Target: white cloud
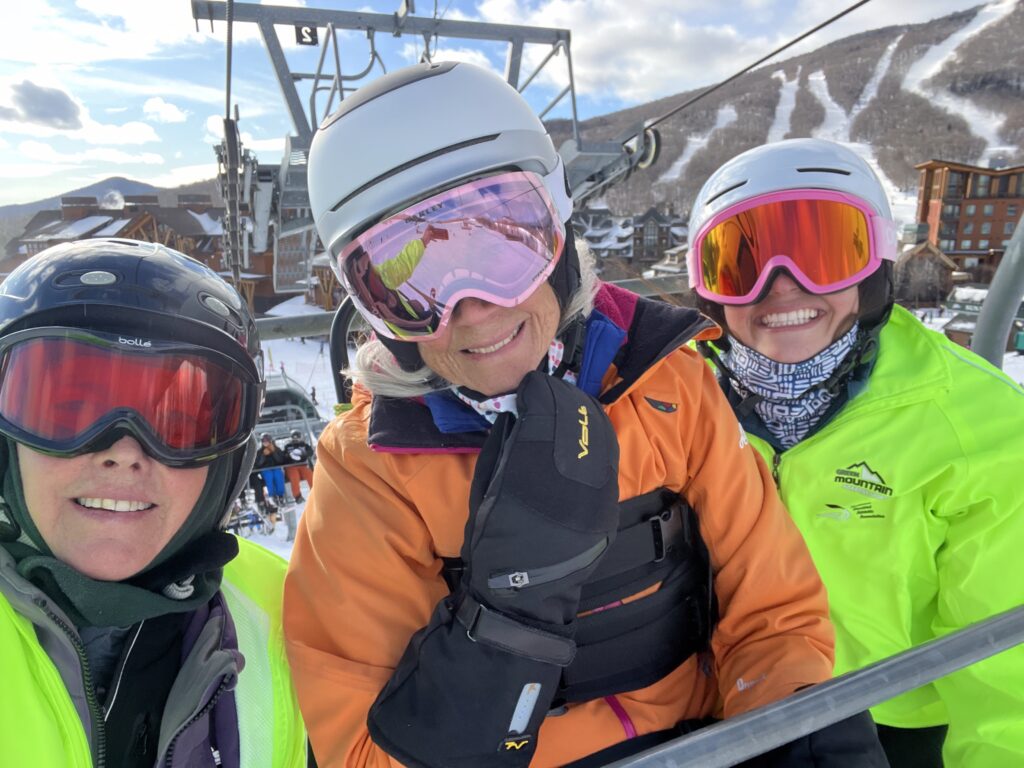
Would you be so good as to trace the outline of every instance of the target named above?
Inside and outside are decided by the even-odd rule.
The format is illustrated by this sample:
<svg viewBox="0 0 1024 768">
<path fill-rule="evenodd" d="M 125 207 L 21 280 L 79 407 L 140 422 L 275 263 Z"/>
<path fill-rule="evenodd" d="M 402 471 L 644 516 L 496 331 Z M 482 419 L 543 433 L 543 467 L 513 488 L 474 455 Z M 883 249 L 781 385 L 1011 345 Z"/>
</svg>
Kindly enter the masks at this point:
<svg viewBox="0 0 1024 768">
<path fill-rule="evenodd" d="M 71 164 L 43 164 L 37 162 L 33 163 L 18 163 L 0 164 L 0 178 L 16 179 L 35 178 L 45 178 L 76 168 Z M 9 202 L 16 202 L 16 199 Z"/>
<path fill-rule="evenodd" d="M 174 168 L 160 174 L 150 176 L 140 175 L 138 180 L 160 187 L 173 187 L 198 181 L 215 178 L 217 174 L 217 166 L 215 160 L 211 162 Z"/>
<path fill-rule="evenodd" d="M 479 50 L 465 47 L 446 47 L 442 46 L 435 49 L 431 47 L 431 58 L 432 62 L 455 61 L 466 62 L 502 73 L 500 69 L 496 68 L 485 53 Z M 423 48 L 422 44 L 406 43 L 402 49 L 401 56 L 408 64 L 419 63 Z"/>
<path fill-rule="evenodd" d="M 166 123 L 178 123 L 185 122 L 189 113 L 181 109 L 175 105 L 166 101 L 160 97 L 150 97 L 143 105 L 143 112 L 146 117 L 153 122 Z"/>
<path fill-rule="evenodd" d="M 792 4 L 778 0 L 745 0 L 714 6 L 698 0 L 631 0 L 627 10 L 618 0 L 484 0 L 476 7 L 481 20 L 571 29 L 572 54 L 577 93 L 599 99 L 609 96 L 630 104 L 714 84 L 838 12 L 834 0 L 798 0 Z M 899 3 L 869 4 L 814 35 L 800 45 L 780 55 L 780 61 L 844 36 L 893 24 L 918 23 L 976 5 L 977 0 L 909 0 Z M 569 82 L 564 58 L 557 57 L 548 64 L 537 82 L 559 89 Z M 547 52 L 546 46 L 532 45 L 525 48 L 523 72 L 528 73 Z"/>
<path fill-rule="evenodd" d="M 162 165 L 165 161 L 160 155 L 153 153 L 132 154 L 119 149 L 107 148 L 91 148 L 80 152 L 64 153 L 59 152 L 51 146 L 43 142 L 28 140 L 18 144 L 18 152 L 22 157 L 46 163 L 67 165 L 89 163 Z"/>
</svg>

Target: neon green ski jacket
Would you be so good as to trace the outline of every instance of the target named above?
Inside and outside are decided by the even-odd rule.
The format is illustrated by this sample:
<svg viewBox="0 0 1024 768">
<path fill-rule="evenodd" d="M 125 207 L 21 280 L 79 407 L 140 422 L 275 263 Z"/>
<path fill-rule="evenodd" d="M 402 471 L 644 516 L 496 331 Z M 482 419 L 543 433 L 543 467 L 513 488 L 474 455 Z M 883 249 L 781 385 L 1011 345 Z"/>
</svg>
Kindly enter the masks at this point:
<svg viewBox="0 0 1024 768">
<path fill-rule="evenodd" d="M 180 675 L 171 691 L 171 699 L 184 703 L 204 701 L 219 675 L 229 674 L 239 680 L 234 692 L 238 724 L 239 751 L 242 768 L 299 768 L 306 764 L 305 735 L 285 657 L 281 624 L 281 596 L 286 564 L 282 558 L 251 542 L 239 541 L 239 555 L 226 566 L 221 589 L 237 634 L 237 647 L 245 656 L 244 671 L 219 665 L 208 674 Z M 95 756 L 80 711 L 84 704 L 75 701 L 61 674 L 82 675 L 76 657 L 66 649 L 49 642 L 49 650 L 41 644 L 34 621 L 48 621 L 35 607 L 46 598 L 25 581 L 0 572 L 0 656 L 3 660 L 3 692 L 0 698 L 0 765 L 42 768 L 94 768 Z M 167 743 L 177 724 L 166 717 L 161 729 L 161 765 L 192 764 L 193 751 L 181 749 L 173 762 L 165 753 Z M 194 670 L 209 663 L 218 653 L 205 649 L 197 663 L 190 666 Z M 191 717 L 190 723 L 205 715 L 208 705 Z"/>
<path fill-rule="evenodd" d="M 878 356 L 865 390 L 853 397 L 822 429 L 781 454 L 755 435 L 750 438 L 772 469 L 784 501 L 806 541 L 829 593 L 830 613 L 836 629 L 836 675 L 845 673 L 1024 603 L 1024 391 L 986 361 L 924 326 L 911 314 L 897 305 L 880 335 Z M 950 724 L 944 750 L 945 765 L 957 768 L 989 768 L 1024 765 L 1024 649 L 1024 644 L 872 708 L 876 722 L 905 729 Z"/>
</svg>

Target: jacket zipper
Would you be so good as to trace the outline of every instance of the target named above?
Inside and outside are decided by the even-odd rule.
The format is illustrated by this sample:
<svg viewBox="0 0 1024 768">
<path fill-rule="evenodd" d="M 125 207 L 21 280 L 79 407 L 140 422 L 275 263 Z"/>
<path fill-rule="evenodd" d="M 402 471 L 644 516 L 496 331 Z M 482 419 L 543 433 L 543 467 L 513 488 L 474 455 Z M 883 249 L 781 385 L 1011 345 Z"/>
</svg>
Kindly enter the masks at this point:
<svg viewBox="0 0 1024 768">
<path fill-rule="evenodd" d="M 95 736 L 96 749 L 95 768 L 102 768 L 105 764 L 106 740 L 105 727 L 100 706 L 96 698 L 90 669 L 83 645 L 77 634 L 67 623 L 48 608 L 46 601 L 41 598 L 36 598 L 32 601 L 45 613 L 47 617 L 59 627 L 70 640 L 79 658 L 83 680 L 86 700 L 89 710 Z"/>
<path fill-rule="evenodd" d="M 204 707 L 191 718 L 178 728 L 170 742 L 167 749 L 167 755 L 164 763 L 167 768 L 171 768 L 173 764 L 173 757 L 177 741 L 181 734 L 186 730 L 194 723 L 206 715 L 214 706 L 227 687 L 228 683 L 228 676 L 225 674 L 220 684 Z"/>
<path fill-rule="evenodd" d="M 772 475 L 777 489 L 781 490 L 779 472 L 781 461 L 781 452 L 775 451 L 773 455 L 772 464 Z"/>
<path fill-rule="evenodd" d="M 488 588 L 495 590 L 516 590 L 526 587 L 539 585 L 562 579 L 591 565 L 604 551 L 608 545 L 608 539 L 604 538 L 589 549 L 563 562 L 537 568 L 526 571 L 508 571 L 496 574 L 488 578 Z"/>
</svg>

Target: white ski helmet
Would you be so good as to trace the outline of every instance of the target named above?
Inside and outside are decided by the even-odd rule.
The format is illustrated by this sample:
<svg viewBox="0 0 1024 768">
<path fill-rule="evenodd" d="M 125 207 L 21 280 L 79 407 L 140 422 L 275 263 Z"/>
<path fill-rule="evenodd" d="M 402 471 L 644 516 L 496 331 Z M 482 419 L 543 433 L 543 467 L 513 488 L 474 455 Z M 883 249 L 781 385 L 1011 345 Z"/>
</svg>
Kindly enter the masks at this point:
<svg viewBox="0 0 1024 768">
<path fill-rule="evenodd" d="M 568 221 L 573 210 L 562 162 L 541 121 L 517 91 L 494 72 L 466 63 L 447 62 L 406 67 L 377 79 L 344 100 L 338 110 L 326 118 L 314 136 L 309 153 L 308 184 L 311 209 L 322 242 L 334 257 L 347 242 L 384 216 L 469 177 L 503 169 L 531 170 L 540 176 L 563 221 Z"/>
<path fill-rule="evenodd" d="M 750 149 L 729 160 L 710 176 L 699 192 L 692 206 L 688 232 L 694 239 L 703 225 L 718 213 L 736 204 L 764 194 L 794 189 L 821 189 L 845 193 L 865 202 L 883 219 L 892 222 L 892 216 L 887 196 L 880 180 L 865 160 L 848 146 L 821 139 L 802 138 L 786 140 Z M 894 229 L 891 237 L 882 242 L 879 255 L 885 261 L 894 262 L 897 255 Z M 694 288 L 697 274 L 696 250 L 691 247 L 687 254 L 689 286 Z"/>
</svg>

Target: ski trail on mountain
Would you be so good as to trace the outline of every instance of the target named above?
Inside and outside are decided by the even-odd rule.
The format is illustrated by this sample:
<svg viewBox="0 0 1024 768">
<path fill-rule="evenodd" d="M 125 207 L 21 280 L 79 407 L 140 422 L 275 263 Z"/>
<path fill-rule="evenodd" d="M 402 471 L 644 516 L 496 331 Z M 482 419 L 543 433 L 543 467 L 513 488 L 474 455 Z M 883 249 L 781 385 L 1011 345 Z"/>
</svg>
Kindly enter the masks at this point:
<svg viewBox="0 0 1024 768">
<path fill-rule="evenodd" d="M 849 124 L 851 128 L 857 116 L 875 99 L 881 82 L 889 68 L 896 48 L 905 35 L 900 33 L 890 44 L 884 52 L 871 78 L 865 86 L 852 109 L 849 118 Z"/>
<path fill-rule="evenodd" d="M 969 99 L 960 97 L 948 91 L 927 87 L 925 83 L 941 71 L 946 64 L 955 57 L 959 47 L 972 38 L 1013 11 L 1017 0 L 1000 0 L 983 7 L 967 25 L 930 49 L 910 67 L 903 81 L 903 89 L 921 95 L 933 105 L 965 119 L 972 133 L 985 141 L 987 146 L 977 163 L 984 164 L 995 152 L 1006 151 L 1012 152 L 1016 149 L 1000 144 L 999 132 L 1005 121 L 1005 115 L 991 111 L 977 105 Z"/>
<path fill-rule="evenodd" d="M 779 100 L 772 125 L 769 130 L 766 142 L 770 144 L 782 140 L 790 128 L 791 117 L 795 107 L 797 90 L 799 86 L 801 70 L 799 67 L 796 75 L 792 80 L 786 81 L 784 71 L 780 70 L 772 74 L 773 78 L 780 81 L 781 85 Z"/>
<path fill-rule="evenodd" d="M 874 148 L 868 143 L 851 141 L 850 134 L 851 128 L 856 116 L 874 100 L 881 82 L 889 68 L 895 50 L 901 38 L 897 38 L 887 48 L 849 114 L 832 97 L 829 91 L 825 74 L 821 69 L 809 75 L 807 84 L 809 92 L 821 103 L 825 111 L 825 121 L 811 133 L 815 137 L 842 143 L 859 154 L 874 170 L 887 194 L 897 226 L 916 221 L 916 195 L 902 191 L 888 176 L 881 167 L 875 155 Z"/>
<path fill-rule="evenodd" d="M 737 120 L 738 116 L 734 105 L 728 104 L 721 107 L 718 111 L 715 125 L 703 134 L 689 137 L 683 153 L 673 163 L 658 179 L 656 183 L 673 181 L 678 179 L 695 154 L 706 146 L 710 138 L 715 131 L 723 129 L 727 127 Z"/>
</svg>

